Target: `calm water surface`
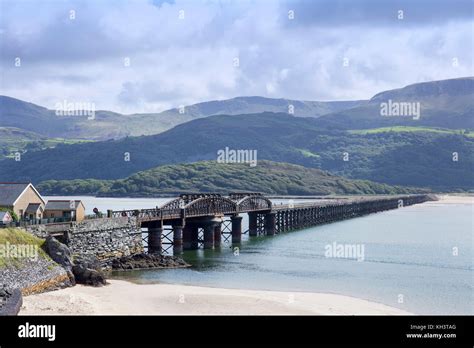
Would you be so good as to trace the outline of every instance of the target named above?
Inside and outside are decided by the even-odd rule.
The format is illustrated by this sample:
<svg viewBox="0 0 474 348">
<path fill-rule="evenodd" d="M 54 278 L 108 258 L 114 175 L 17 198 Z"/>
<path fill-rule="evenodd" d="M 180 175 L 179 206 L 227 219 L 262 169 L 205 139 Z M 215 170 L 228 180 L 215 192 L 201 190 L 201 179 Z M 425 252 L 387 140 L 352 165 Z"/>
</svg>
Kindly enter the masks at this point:
<svg viewBox="0 0 474 348">
<path fill-rule="evenodd" d="M 219 250 L 186 251 L 183 258 L 194 266 L 188 269 L 117 272 L 117 277 L 141 283 L 174 283 L 217 287 L 234 288 L 335 293 L 352 296 L 382 303 L 420 314 L 474 314 L 473 204 L 457 204 L 427 203 L 418 205 L 270 237 L 245 238 L 237 255 L 227 243 Z M 101 210 L 112 209 L 149 208 L 162 204 L 168 199 L 120 199 L 81 197 L 90 211 L 96 206 Z M 334 242 L 364 245 L 364 261 L 349 259 L 325 257 L 325 246 Z"/>
</svg>

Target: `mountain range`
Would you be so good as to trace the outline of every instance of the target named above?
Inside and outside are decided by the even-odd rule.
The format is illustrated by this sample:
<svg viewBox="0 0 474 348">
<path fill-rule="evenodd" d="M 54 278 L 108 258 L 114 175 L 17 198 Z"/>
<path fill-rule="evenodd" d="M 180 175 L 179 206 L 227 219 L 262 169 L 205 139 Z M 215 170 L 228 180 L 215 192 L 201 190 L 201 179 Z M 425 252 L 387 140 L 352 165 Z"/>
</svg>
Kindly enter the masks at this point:
<svg viewBox="0 0 474 348">
<path fill-rule="evenodd" d="M 131 136 L 150 135 L 160 133 L 177 125 L 194 119 L 221 114 L 231 115 L 250 114 L 268 111 L 275 112 L 292 112 L 294 116 L 307 117 L 316 117 L 364 104 L 366 101 L 340 101 L 330 102 L 302 101 L 283 99 L 275 99 L 260 97 L 239 97 L 226 100 L 205 102 L 179 108 L 172 109 L 157 113 L 145 113 L 126 115 L 109 111 L 97 110 L 93 118 L 83 114 L 75 116 L 57 115 L 55 110 L 51 110 L 37 105 L 6 96 L 0 96 L 0 126 L 5 127 L 17 128 L 36 133 L 40 136 L 60 138 L 98 140 L 116 139 Z M 62 106 L 68 102 L 60 102 Z"/>
<path fill-rule="evenodd" d="M 474 77 L 461 78 L 413 84 L 403 88 L 386 91 L 377 94 L 368 101 L 352 108 L 323 115 L 320 120 L 328 127 L 343 129 L 360 129 L 401 125 L 406 126 L 416 126 L 439 127 L 453 129 L 474 129 Z M 388 104 L 407 103 L 419 103 L 420 111 L 419 117 L 381 116 L 381 107 L 384 103 Z"/>
<path fill-rule="evenodd" d="M 300 104 L 291 100 L 295 113 L 290 115 L 287 109 L 290 101 L 250 97 L 235 98 L 230 100 L 197 104 L 186 108 L 192 120 L 179 124 L 159 134 L 121 137 L 107 140 L 66 145 L 58 141 L 55 147 L 24 152 L 20 161 L 6 159 L 0 162 L 0 180 L 11 181 L 29 180 L 36 183 L 48 180 L 95 179 L 116 180 L 128 177 L 138 172 L 164 165 L 216 160 L 218 151 L 226 148 L 257 150 L 258 159 L 290 163 L 323 170 L 352 179 L 361 179 L 394 185 L 425 187 L 437 190 L 473 190 L 474 140 L 473 136 L 474 78 L 464 78 L 416 84 L 396 90 L 379 93 L 368 101 L 342 102 L 334 104 Z M 16 121 L 0 126 L 25 127 L 29 120 L 39 120 L 38 112 L 46 109 L 3 96 L 1 105 L 8 104 L 8 113 L 2 112 L 1 120 L 9 119 L 6 114 L 17 115 Z M 420 117 L 385 117 L 381 115 L 381 104 L 390 102 L 399 103 L 420 103 Z M 103 117 L 122 117 L 108 112 L 98 112 L 95 119 L 82 122 L 95 122 Z M 267 112 L 247 113 L 255 109 L 285 108 L 283 113 Z M 137 123 L 157 116 L 147 115 L 137 117 Z M 313 112 L 313 117 L 295 117 L 307 115 L 317 108 L 321 113 Z M 221 110 L 228 114 L 208 116 Z M 47 128 L 38 127 L 35 131 L 49 132 Z M 150 125 L 140 127 L 149 131 L 154 128 Z M 332 108 L 341 109 L 321 115 Z M 171 118 L 170 123 L 178 123 L 179 119 Z M 83 132 L 77 122 L 74 127 Z M 97 123 L 108 129 L 106 123 Z M 184 115 L 175 110 L 175 115 Z"/>
</svg>

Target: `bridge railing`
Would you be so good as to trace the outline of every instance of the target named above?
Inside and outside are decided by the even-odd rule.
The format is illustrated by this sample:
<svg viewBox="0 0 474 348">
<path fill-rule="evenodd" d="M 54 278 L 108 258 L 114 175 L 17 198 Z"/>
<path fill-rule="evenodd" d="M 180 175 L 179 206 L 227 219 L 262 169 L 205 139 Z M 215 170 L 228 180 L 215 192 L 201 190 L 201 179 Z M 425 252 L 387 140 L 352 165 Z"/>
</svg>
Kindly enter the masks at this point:
<svg viewBox="0 0 474 348">
<path fill-rule="evenodd" d="M 303 203 L 285 204 L 276 204 L 272 203 L 267 198 L 257 195 L 250 197 L 244 198 L 237 202 L 225 197 L 215 196 L 201 197 L 189 203 L 183 207 L 178 204 L 178 200 L 172 204 L 166 204 L 161 208 L 116 211 L 112 212 L 112 217 L 135 217 L 139 220 L 144 221 L 175 219 L 189 217 L 223 214 L 235 214 L 248 212 L 267 211 L 279 211 L 283 210 L 330 206 L 336 206 L 344 204 L 367 203 L 393 204 L 393 202 L 400 201 L 404 204 L 409 205 L 426 199 L 426 195 L 412 195 L 361 197 L 348 197 L 337 199 L 332 198 L 330 199 Z"/>
<path fill-rule="evenodd" d="M 203 197 L 195 200 L 187 204 L 184 208 L 186 216 L 201 216 L 223 214 L 232 214 L 238 212 L 238 208 L 236 202 L 225 197 Z"/>
<path fill-rule="evenodd" d="M 183 208 L 160 208 L 161 213 L 161 217 L 164 219 L 174 219 L 183 217 L 184 213 L 183 212 Z"/>
<path fill-rule="evenodd" d="M 318 206 L 335 206 L 343 204 L 370 203 L 389 204 L 395 202 L 400 206 L 413 204 L 415 202 L 421 202 L 429 200 L 426 194 L 414 194 L 410 195 L 393 195 L 377 196 L 369 197 L 371 196 L 355 197 L 348 197 L 341 199 L 330 199 L 304 203 L 286 204 L 274 204 L 271 210 L 285 210 L 295 208 L 295 209 L 302 208 L 308 208 Z"/>
<path fill-rule="evenodd" d="M 326 206 L 344 204 L 348 203 L 348 200 L 337 200 L 331 199 L 333 200 L 316 201 L 303 203 L 283 204 L 275 204 L 272 206 L 272 210 L 276 211 L 281 210 L 286 210 L 296 208 L 294 209 L 303 208 L 309 208 L 319 206 Z"/>
</svg>

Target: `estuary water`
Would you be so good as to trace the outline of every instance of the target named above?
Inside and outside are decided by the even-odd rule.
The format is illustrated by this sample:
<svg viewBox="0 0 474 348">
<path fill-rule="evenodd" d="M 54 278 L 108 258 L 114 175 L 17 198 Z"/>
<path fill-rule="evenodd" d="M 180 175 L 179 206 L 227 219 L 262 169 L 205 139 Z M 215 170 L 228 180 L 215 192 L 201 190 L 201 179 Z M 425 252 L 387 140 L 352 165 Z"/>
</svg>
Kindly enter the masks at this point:
<svg viewBox="0 0 474 348">
<path fill-rule="evenodd" d="M 194 266 L 188 269 L 154 270 L 115 272 L 115 277 L 139 283 L 171 283 L 230 288 L 291 291 L 296 293 L 300 291 L 332 293 L 346 295 L 378 302 L 419 314 L 474 314 L 474 265 L 473 210 L 472 200 L 450 198 L 437 202 L 431 202 L 278 235 L 271 237 L 257 237 L 250 239 L 245 235 L 238 251 L 224 243 L 220 250 L 185 251 L 183 258 Z M 151 208 L 161 204 L 168 199 L 121 199 L 78 197 L 84 201 L 89 214 L 95 206 L 100 210 L 113 209 Z M 353 246 L 363 253 L 363 258 L 329 256 L 327 250 L 336 245 Z"/>
</svg>

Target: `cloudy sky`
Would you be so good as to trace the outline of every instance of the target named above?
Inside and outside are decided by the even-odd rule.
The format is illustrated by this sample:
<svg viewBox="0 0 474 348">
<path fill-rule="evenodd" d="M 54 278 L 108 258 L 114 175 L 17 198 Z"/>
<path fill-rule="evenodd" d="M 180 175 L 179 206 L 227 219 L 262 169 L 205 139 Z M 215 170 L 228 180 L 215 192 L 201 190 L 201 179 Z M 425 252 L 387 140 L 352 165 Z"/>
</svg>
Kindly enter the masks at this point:
<svg viewBox="0 0 474 348">
<path fill-rule="evenodd" d="M 203 101 L 253 95 L 308 100 L 335 100 L 366 99 L 383 90 L 401 87 L 411 83 L 473 75 L 473 2 L 469 0 L 359 0 L 248 0 L 174 0 L 77 0 L 73 1 L 49 0 L 0 0 L 0 65 L 1 70 L 0 93 L 52 108 L 59 101 L 94 102 L 97 108 L 127 113 L 140 112 L 157 112 L 169 108 Z"/>
</svg>

